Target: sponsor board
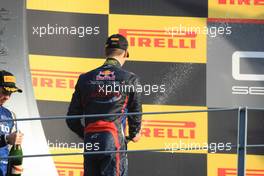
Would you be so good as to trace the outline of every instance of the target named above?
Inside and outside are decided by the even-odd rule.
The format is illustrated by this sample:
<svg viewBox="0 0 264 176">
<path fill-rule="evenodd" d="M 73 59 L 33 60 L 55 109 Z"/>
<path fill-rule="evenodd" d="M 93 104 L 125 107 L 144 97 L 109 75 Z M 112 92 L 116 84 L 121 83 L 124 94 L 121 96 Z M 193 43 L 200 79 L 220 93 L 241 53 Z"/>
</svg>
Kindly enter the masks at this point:
<svg viewBox="0 0 264 176">
<path fill-rule="evenodd" d="M 187 155 L 185 154 L 174 154 L 172 155 L 168 153 L 132 153 L 128 155 L 130 166 L 130 170 L 129 171 L 131 175 L 135 175 L 139 171 L 145 175 L 154 175 L 158 170 L 167 175 L 174 171 L 178 172 L 182 175 L 191 175 L 195 173 L 195 175 L 202 176 L 206 173 L 206 155 L 202 154 Z M 53 157 L 56 168 L 59 176 L 83 176 L 83 159 L 82 155 L 79 156 L 61 156 Z M 193 170 L 184 169 L 181 165 L 175 165 L 175 162 L 187 163 Z M 69 151 L 66 152 L 67 149 L 55 150 L 50 149 L 52 154 L 64 153 L 68 153 Z M 152 165 L 145 164 L 154 161 L 156 162 L 152 163 L 156 165 L 154 169 Z M 139 163 L 146 166 L 144 167 L 138 167 L 135 163 Z M 81 150 L 73 150 L 69 152 L 81 152 Z M 142 158 L 139 160 L 136 158 Z"/>
<path fill-rule="evenodd" d="M 231 154 L 208 154 L 207 161 L 208 162 L 207 166 L 208 172 L 208 176 L 214 176 L 212 175 L 219 176 L 236 176 L 237 174 L 237 155 Z M 264 174 L 264 169 L 263 162 L 264 156 L 248 155 L 246 157 L 246 176 L 263 176 Z"/>
<path fill-rule="evenodd" d="M 208 143 L 215 143 L 213 142 L 219 143 L 223 142 L 224 143 L 228 143 L 234 145 L 238 144 L 237 143 L 238 127 L 238 110 L 232 110 L 228 111 L 214 111 L 208 112 Z M 237 152 L 236 148 L 233 148 L 229 150 L 224 150 L 222 151 L 218 150 L 217 153 L 237 153 Z M 249 132 L 250 130 L 250 126 L 248 126 L 248 134 L 250 134 Z"/>
<path fill-rule="evenodd" d="M 224 18 L 231 19 L 229 18 L 238 19 L 263 19 L 264 17 L 263 10 L 264 12 L 264 1 L 262 0 L 209 0 L 208 3 L 209 8 L 208 10 L 209 18 Z M 244 12 L 246 11 L 247 13 Z"/>
<path fill-rule="evenodd" d="M 206 63 L 206 34 L 200 33 L 199 30 L 203 30 L 206 26 L 206 18 L 163 17 L 155 16 L 119 15 L 114 15 L 110 14 L 109 17 L 109 34 L 118 33 L 122 34 L 127 37 L 129 44 L 129 48 L 132 52 L 130 54 L 131 60 L 145 61 L 166 62 L 176 62 L 199 63 Z M 177 31 L 175 30 L 177 27 Z"/>
<path fill-rule="evenodd" d="M 170 0 L 152 0 L 151 2 L 148 0 L 133 1 L 115 0 L 111 0 L 110 3 L 110 13 L 113 14 L 128 14 L 145 15 L 166 16 L 181 16 L 188 17 L 186 16 L 197 17 L 207 17 L 208 13 L 208 1 L 206 0 L 200 0 L 199 3 L 197 1 L 193 0 L 188 0 L 188 3 L 184 0 L 176 0 L 178 1 Z"/>
<path fill-rule="evenodd" d="M 263 82 L 264 80 L 263 68 L 264 64 L 264 52 L 244 51 L 237 51 L 233 53 L 232 58 L 232 73 L 233 79 L 240 81 L 240 85 L 233 85 L 232 88 L 232 94 L 235 95 L 245 95 L 243 96 L 250 95 L 264 95 L 264 85 L 260 87 L 261 86 L 252 86 L 248 85 L 242 82 L 247 81 L 253 82 L 252 81 L 256 82 L 261 81 Z M 244 59 L 244 69 L 241 68 L 243 68 L 242 64 Z M 255 73 L 244 73 L 247 72 L 251 72 L 253 71 Z"/>
<path fill-rule="evenodd" d="M 124 66 L 124 68 L 137 74 L 141 78 L 142 90 L 142 102 L 145 104 L 160 104 L 196 106 L 205 106 L 205 64 L 177 63 L 140 62 L 128 61 Z M 84 58 L 86 59 L 81 58 L 63 57 L 52 56 L 30 55 L 30 61 L 33 87 L 34 87 L 36 99 L 41 100 L 70 102 L 72 94 L 79 75 L 89 71 L 103 64 L 104 59 Z M 152 73 L 146 71 L 146 67 L 149 67 L 153 69 Z M 154 90 L 154 86 L 158 86 L 159 90 Z"/>
<path fill-rule="evenodd" d="M 81 155 L 76 155 L 74 156 L 58 156 L 53 157 L 54 162 L 59 176 L 82 176 L 83 174 L 83 156 Z M 81 154 L 82 150 L 80 149 L 70 149 L 62 148 L 54 150 L 55 149 L 51 148 L 50 149 L 51 154 L 71 153 L 80 152 Z"/>
<path fill-rule="evenodd" d="M 87 0 L 69 1 L 59 0 L 55 1 L 51 0 L 28 0 L 27 3 L 27 9 L 41 10 L 52 11 L 72 12 L 85 13 L 107 14 L 109 14 L 109 0 L 99 0 L 95 3 L 91 0 Z"/>
<path fill-rule="evenodd" d="M 135 73 L 139 76 L 142 85 L 147 85 L 145 84 L 164 86 L 165 92 L 160 91 L 156 92 L 145 89 L 144 93 L 142 93 L 142 102 L 145 104 L 156 104 L 171 105 L 194 106 L 206 106 L 206 64 L 180 63 L 156 62 L 146 62 L 133 61 L 125 63 L 124 68 Z M 151 68 L 151 71 L 146 70 L 146 68 Z"/>
<path fill-rule="evenodd" d="M 159 149 L 163 148 L 170 152 L 177 152 L 172 148 L 187 148 L 198 147 L 203 144 L 207 143 L 207 115 L 206 111 L 201 113 L 185 113 L 171 114 L 149 115 L 144 115 L 143 117 L 141 135 L 141 140 L 137 143 L 132 143 L 132 142 L 128 145 L 130 150 L 137 149 Z M 206 110 L 206 107 L 182 106 L 176 106 L 154 105 L 143 105 L 143 111 L 146 112 L 174 111 L 187 110 Z M 202 153 L 207 153 L 207 150 L 201 150 L 193 151 L 183 150 L 179 152 Z"/>
<path fill-rule="evenodd" d="M 35 96 L 38 100 L 44 100 L 59 101 L 70 102 L 71 98 L 76 83 L 80 74 L 87 72 L 103 64 L 104 60 L 100 59 L 88 59 L 74 58 L 64 57 L 48 56 L 34 55 L 30 55 L 30 64 L 32 79 L 32 83 L 34 88 Z"/>
<path fill-rule="evenodd" d="M 148 119 L 147 115 L 143 117 L 143 124 L 141 133 L 142 137 L 138 143 L 134 143 L 130 142 L 128 146 L 128 150 L 143 149 L 149 149 L 166 148 L 165 143 L 170 144 L 168 143 L 174 144 L 180 141 L 187 144 L 196 143 L 207 143 L 207 113 L 202 113 L 197 113 L 174 114 L 166 115 L 151 115 Z M 59 176 L 79 176 L 83 174 L 83 159 L 82 155 L 78 155 L 74 156 L 57 156 L 53 157 Z M 143 105 L 144 112 L 157 111 L 169 111 L 192 110 L 206 110 L 206 107 L 178 106 L 147 105 Z M 54 143 L 49 143 L 51 154 L 65 153 L 82 152 L 82 149 L 70 148 L 63 148 L 64 143 L 55 143 L 59 141 L 54 141 Z M 196 151 L 180 151 L 186 153 L 207 153 L 207 150 L 198 150 Z M 168 153 L 180 153 L 177 151 L 173 151 L 168 149 Z M 69 146 L 74 145 L 72 146 L 76 146 L 75 142 L 71 142 Z M 172 159 L 170 155 L 169 157 L 171 159 Z M 168 162 L 168 158 L 167 159 L 166 162 Z M 186 158 L 190 158 L 190 156 Z"/>
<path fill-rule="evenodd" d="M 178 153 L 156 152 L 143 152 L 133 153 L 128 153 L 129 169 L 129 175 L 134 176 L 138 175 L 143 176 L 156 176 L 160 175 L 165 176 L 176 176 L 174 175 L 181 176 L 207 176 L 207 154 L 194 154 Z M 216 175 L 211 175 L 214 176 Z"/>
<path fill-rule="evenodd" d="M 247 136 L 247 145 L 259 145 L 263 144 L 264 134 L 263 123 L 264 111 L 262 110 L 248 110 L 248 117 Z M 251 147 L 247 148 L 247 154 L 254 155 L 264 155 L 264 147 Z"/>
<path fill-rule="evenodd" d="M 105 56 L 103 50 L 108 34 L 108 16 L 104 14 L 95 14 L 73 13 L 68 13 L 51 11 L 33 10 L 27 10 L 27 28 L 29 53 L 32 54 L 44 55 L 63 56 L 70 57 L 93 58 L 101 58 Z"/>
<path fill-rule="evenodd" d="M 264 82 L 264 74 L 263 70 L 264 60 L 264 56 L 263 47 L 260 43 L 264 35 L 263 30 L 264 25 L 260 24 L 245 24 L 229 23 L 229 26 L 232 27 L 233 32 L 229 37 L 223 38 L 217 37 L 212 40 L 208 37 L 208 47 L 207 76 L 207 106 L 214 107 L 243 106 L 258 108 L 263 108 Z M 218 23 L 208 23 L 209 26 L 221 26 L 224 24 Z M 254 43 L 250 43 L 247 41 L 254 41 Z"/>
</svg>

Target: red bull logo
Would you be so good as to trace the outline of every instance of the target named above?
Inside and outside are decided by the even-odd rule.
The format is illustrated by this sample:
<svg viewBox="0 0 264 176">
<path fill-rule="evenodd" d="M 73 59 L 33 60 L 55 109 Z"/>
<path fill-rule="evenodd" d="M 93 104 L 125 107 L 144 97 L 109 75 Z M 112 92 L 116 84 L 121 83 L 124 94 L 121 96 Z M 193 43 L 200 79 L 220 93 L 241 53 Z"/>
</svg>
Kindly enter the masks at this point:
<svg viewBox="0 0 264 176">
<path fill-rule="evenodd" d="M 96 75 L 96 80 L 115 80 L 115 76 L 114 71 L 106 70 L 102 71 L 101 70 L 97 76 Z"/>
</svg>

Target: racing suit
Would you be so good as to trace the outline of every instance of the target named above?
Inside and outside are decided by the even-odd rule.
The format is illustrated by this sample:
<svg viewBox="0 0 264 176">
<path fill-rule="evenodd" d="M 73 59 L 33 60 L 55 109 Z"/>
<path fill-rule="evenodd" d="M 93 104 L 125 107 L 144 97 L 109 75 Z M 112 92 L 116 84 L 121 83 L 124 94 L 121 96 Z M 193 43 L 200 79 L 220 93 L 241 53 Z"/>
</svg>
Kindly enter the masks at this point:
<svg viewBox="0 0 264 176">
<path fill-rule="evenodd" d="M 80 75 L 69 107 L 67 115 L 100 114 L 107 114 L 131 112 L 142 112 L 140 93 L 134 90 L 139 83 L 138 77 L 134 74 L 123 69 L 118 61 L 112 58 L 108 58 L 104 64 L 100 67 L 87 73 Z M 125 132 L 126 118 L 128 122 L 129 130 L 128 129 L 130 139 L 134 138 L 139 132 L 141 127 L 141 115 L 130 115 L 126 117 L 124 115 L 118 116 L 90 118 L 85 118 L 85 126 L 83 126 L 80 119 L 68 119 L 66 120 L 68 127 L 80 137 L 84 139 L 85 147 L 84 151 L 105 151 L 126 150 L 126 145 Z M 127 160 L 126 153 L 106 153 L 108 154 L 84 155 L 84 175 L 87 176 L 127 176 Z"/>
<path fill-rule="evenodd" d="M 14 125 L 14 122 L 12 121 L 2 121 L 4 122 L 0 122 L 0 156 L 3 157 L 7 157 L 9 154 L 9 148 L 5 138 L 6 136 L 6 135 L 10 134 Z M 0 118 L 1 120 L 8 119 L 12 119 L 12 113 L 7 109 L 2 106 L 0 106 Z M 0 159 L 0 176 L 6 176 L 8 160 L 6 159 Z"/>
</svg>

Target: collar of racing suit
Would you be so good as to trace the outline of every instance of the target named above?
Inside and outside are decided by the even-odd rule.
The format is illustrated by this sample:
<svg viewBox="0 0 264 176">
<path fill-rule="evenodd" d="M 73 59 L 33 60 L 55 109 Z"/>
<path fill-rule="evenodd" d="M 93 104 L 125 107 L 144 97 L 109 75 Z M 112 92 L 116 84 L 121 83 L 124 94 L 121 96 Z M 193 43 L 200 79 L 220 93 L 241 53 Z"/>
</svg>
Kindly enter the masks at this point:
<svg viewBox="0 0 264 176">
<path fill-rule="evenodd" d="M 121 67 L 121 63 L 120 65 L 119 61 L 114 58 L 107 58 L 104 64 L 105 65 L 114 65 L 118 67 Z"/>
</svg>

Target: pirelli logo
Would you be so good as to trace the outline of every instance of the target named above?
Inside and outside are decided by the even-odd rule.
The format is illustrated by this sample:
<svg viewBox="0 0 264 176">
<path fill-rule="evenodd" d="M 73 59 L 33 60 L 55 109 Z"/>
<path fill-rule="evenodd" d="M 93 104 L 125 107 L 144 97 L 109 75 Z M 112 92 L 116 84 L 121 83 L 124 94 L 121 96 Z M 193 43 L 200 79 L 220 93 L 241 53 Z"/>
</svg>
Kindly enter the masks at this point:
<svg viewBox="0 0 264 176">
<path fill-rule="evenodd" d="M 218 176 L 236 176 L 237 174 L 237 169 L 231 168 L 218 168 Z M 246 176 L 264 176 L 264 170 L 251 169 L 247 169 L 246 172 Z"/>
<path fill-rule="evenodd" d="M 194 17 L 169 17 L 171 18 L 160 16 L 143 16 L 109 14 L 109 33 L 118 33 L 126 37 L 128 39 L 131 60 L 140 61 L 155 62 L 198 63 L 206 63 L 207 59 L 206 48 L 206 43 L 207 35 L 201 32 L 207 25 L 207 18 L 199 18 L 199 20 Z"/>
<path fill-rule="evenodd" d="M 16 82 L 16 80 L 14 76 L 4 76 L 4 82 L 6 82 L 11 83 L 9 82 L 14 83 Z"/>
<path fill-rule="evenodd" d="M 82 163 L 72 162 L 55 162 L 55 167 L 56 165 L 57 171 L 59 176 L 83 176 L 84 172 L 83 171 L 83 165 Z"/>
<path fill-rule="evenodd" d="M 161 48 L 171 48 L 176 49 L 174 48 L 185 49 L 196 49 L 196 45 L 197 35 L 195 32 L 183 32 L 176 34 L 168 34 L 166 30 L 155 30 L 135 29 L 119 29 L 119 33 L 126 37 L 128 40 L 130 48 L 131 47 Z"/>
<path fill-rule="evenodd" d="M 81 72 L 77 72 L 61 71 L 49 70 L 31 69 L 33 87 L 52 88 L 57 88 L 61 89 L 65 88 L 74 89 L 74 87 Z"/>
<path fill-rule="evenodd" d="M 221 5 L 241 5 L 252 6 L 250 5 L 259 6 L 264 6 L 264 0 L 218 0 L 218 4 Z"/>
<path fill-rule="evenodd" d="M 149 138 L 165 138 L 170 139 L 168 138 L 175 139 L 195 139 L 195 135 L 196 123 L 192 121 L 178 121 L 160 120 L 143 120 L 142 130 L 141 133 L 142 137 Z"/>
<path fill-rule="evenodd" d="M 71 99 L 77 81 L 80 74 L 85 73 L 96 68 L 97 67 L 103 64 L 104 60 L 103 59 L 87 58 L 83 58 L 63 57 L 57 56 L 35 55 L 29 55 L 30 62 L 31 74 L 32 79 L 32 83 L 34 90 L 34 94 L 37 100 L 41 100 L 56 101 L 69 102 Z"/>
<path fill-rule="evenodd" d="M 208 1 L 208 15 L 209 19 L 212 18 L 222 19 L 222 20 L 227 22 L 229 21 L 239 23 L 251 23 L 262 24 L 263 22 L 264 1 L 264 0 L 210 0 L 212 1 Z M 246 11 L 247 13 L 244 12 Z"/>
</svg>

